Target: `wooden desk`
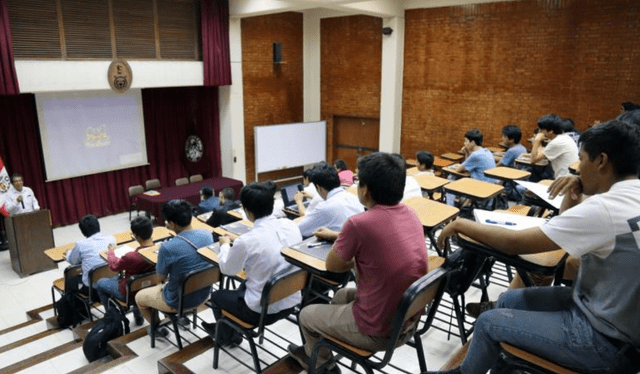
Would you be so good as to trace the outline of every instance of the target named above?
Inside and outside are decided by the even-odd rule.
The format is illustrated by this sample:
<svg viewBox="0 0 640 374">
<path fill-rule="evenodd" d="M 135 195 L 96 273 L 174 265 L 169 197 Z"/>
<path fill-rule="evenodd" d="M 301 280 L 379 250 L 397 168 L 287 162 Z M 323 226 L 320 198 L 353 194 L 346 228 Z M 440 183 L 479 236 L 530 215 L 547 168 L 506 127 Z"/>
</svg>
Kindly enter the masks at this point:
<svg viewBox="0 0 640 374">
<path fill-rule="evenodd" d="M 220 236 L 225 236 L 225 235 L 230 237 L 232 241 L 236 239 L 239 236 L 235 234 L 229 231 L 228 231 L 221 226 L 218 227 L 214 228 L 213 228 L 212 232 L 213 232 Z M 232 224 L 239 224 L 251 227 L 253 227 L 253 223 L 250 221 L 246 220 L 242 220 L 240 221 L 235 222 Z"/>
<path fill-rule="evenodd" d="M 281 249 L 281 253 L 284 257 L 286 261 L 291 263 L 313 274 L 321 276 L 325 276 L 328 274 L 337 274 L 327 271 L 325 260 L 327 255 L 332 247 L 332 243 L 324 242 L 321 246 L 313 247 L 312 251 L 315 255 L 303 252 L 305 250 L 309 251 L 309 245 L 316 245 L 321 242 L 316 237 L 312 237 L 298 244 Z"/>
<path fill-rule="evenodd" d="M 469 177 L 470 175 L 467 171 L 461 172 L 460 172 L 455 169 L 459 164 L 453 164 L 449 166 L 442 168 L 442 171 L 446 172 L 446 173 L 454 175 L 462 178 Z"/>
<path fill-rule="evenodd" d="M 118 245 L 134 241 L 134 239 L 132 236 L 132 232 L 129 230 L 125 231 L 114 234 L 114 236 Z"/>
<path fill-rule="evenodd" d="M 406 170 L 406 174 L 412 176 L 416 174 L 420 173 L 420 172 L 417 167 L 412 167 Z"/>
<path fill-rule="evenodd" d="M 69 243 L 64 245 L 48 249 L 44 251 L 44 254 L 56 263 L 64 261 L 66 252 L 70 250 L 75 246 L 75 242 L 71 243 Z"/>
<path fill-rule="evenodd" d="M 433 168 L 436 170 L 440 170 L 443 168 L 451 165 L 454 164 L 454 161 L 448 159 L 442 158 L 436 156 L 434 157 Z"/>
<path fill-rule="evenodd" d="M 240 220 L 244 219 L 242 212 L 242 207 L 231 210 L 228 210 L 227 213 L 229 215 Z"/>
<path fill-rule="evenodd" d="M 463 155 L 455 153 L 446 153 L 441 155 L 442 158 L 456 162 L 458 162 L 465 158 L 464 157 Z"/>
<path fill-rule="evenodd" d="M 492 153 L 503 152 L 504 150 L 504 148 L 498 147 L 484 147 Z"/>
<path fill-rule="evenodd" d="M 579 167 L 580 161 L 577 161 L 573 163 L 569 166 L 569 171 L 570 173 L 575 175 L 579 175 Z"/>
<path fill-rule="evenodd" d="M 413 209 L 417 214 L 422 224 L 425 233 L 440 256 L 443 255 L 442 250 L 437 246 L 437 242 L 434 236 L 436 229 L 454 219 L 459 213 L 459 209 L 455 207 L 428 199 L 419 197 L 414 197 L 406 200 L 402 203 Z"/>
<path fill-rule="evenodd" d="M 405 163 L 406 167 L 414 167 L 418 165 L 418 163 L 416 159 L 405 159 Z"/>
<path fill-rule="evenodd" d="M 209 232 L 213 232 L 214 228 L 201 221 L 195 217 L 193 217 L 192 220 L 191 225 L 193 229 L 195 229 L 204 230 Z"/>
<path fill-rule="evenodd" d="M 515 160 L 516 165 L 521 165 L 539 167 L 543 167 L 547 166 L 550 162 L 546 159 L 543 159 L 534 164 L 531 163 L 530 154 L 526 153 L 521 155 Z"/>
<path fill-rule="evenodd" d="M 501 167 L 492 168 L 484 171 L 484 174 L 489 177 L 501 180 L 506 182 L 518 180 L 522 180 L 528 178 L 531 174 L 530 172 L 512 168 L 508 167 L 501 166 Z"/>
<path fill-rule="evenodd" d="M 153 245 L 155 246 L 148 247 L 141 250 L 137 252 L 150 263 L 155 264 L 157 263 L 158 258 L 158 254 L 157 252 L 159 251 L 160 247 L 159 245 Z"/>
<path fill-rule="evenodd" d="M 210 246 L 200 248 L 196 251 L 208 261 L 215 265 L 218 265 L 218 254 L 215 250 L 219 251 L 219 244 L 218 242 Z M 234 278 L 241 280 L 246 280 L 246 272 L 243 270 L 236 274 Z"/>
<path fill-rule="evenodd" d="M 461 197 L 470 198 L 474 203 L 483 202 L 495 197 L 504 190 L 504 187 L 499 185 L 470 178 L 463 178 L 450 183 L 444 186 L 445 191 Z"/>
<path fill-rule="evenodd" d="M 413 175 L 414 176 L 421 188 L 423 190 L 429 193 L 432 193 L 437 190 L 440 190 L 442 187 L 450 182 L 448 179 L 438 177 L 426 174 Z"/>
</svg>

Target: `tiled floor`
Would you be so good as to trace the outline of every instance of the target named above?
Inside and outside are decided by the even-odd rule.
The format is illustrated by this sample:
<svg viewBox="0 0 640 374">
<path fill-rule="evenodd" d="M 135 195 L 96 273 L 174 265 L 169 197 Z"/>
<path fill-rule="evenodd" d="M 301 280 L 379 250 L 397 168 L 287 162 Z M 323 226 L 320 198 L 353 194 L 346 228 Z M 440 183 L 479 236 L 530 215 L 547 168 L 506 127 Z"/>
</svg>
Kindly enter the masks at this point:
<svg viewBox="0 0 640 374">
<path fill-rule="evenodd" d="M 51 285 L 53 280 L 63 276 L 63 269 L 68 265 L 65 261 L 59 264 L 59 268 L 27 277 L 21 279 L 12 269 L 8 250 L 0 253 L 0 287 L 2 288 L 0 322 L 0 331 L 27 321 L 26 312 L 51 303 Z M 157 361 L 176 351 L 175 347 L 162 339 L 158 340 L 155 349 L 150 348 L 148 335 L 131 342 L 129 346 L 139 357 L 111 369 L 108 373 L 120 373 L 133 374 L 157 371 Z M 422 337 L 428 366 L 432 370 L 438 369 L 451 358 L 461 346 L 460 340 L 455 337 L 448 339 L 445 332 L 432 329 Z M 18 348 L 0 353 L 0 373 L 9 365 L 73 340 L 71 330 L 65 330 Z M 81 349 L 74 349 L 68 353 L 40 363 L 19 373 L 66 373 L 88 364 Z M 212 368 L 213 354 L 211 350 L 187 362 L 187 367 L 195 373 L 229 373 L 238 374 L 251 372 L 221 351 L 218 371 Z M 0 348 L 21 339 L 46 330 L 46 323 L 42 321 L 15 331 L 0 335 Z M 415 349 L 405 346 L 398 349 L 391 362 L 410 372 L 419 372 Z M 102 232 L 113 233 L 129 229 L 128 212 L 100 219 Z M 55 228 L 54 235 L 56 246 L 83 238 L 77 225 Z M 289 341 L 300 344 L 299 328 L 287 321 L 281 321 L 269 328 Z M 286 354 L 282 349 L 266 341 L 264 347 L 269 351 L 280 357 Z M 467 295 L 467 301 L 478 301 L 480 292 L 472 288 Z M 270 333 L 266 335 L 285 348 L 288 343 Z M 214 318 L 209 310 L 198 315 L 211 322 Z M 246 362 L 251 363 L 249 356 L 241 353 L 237 349 L 233 351 Z M 495 298 L 502 289 L 498 287 L 492 287 L 489 294 Z M 265 353 L 260 351 L 260 357 L 271 363 L 275 360 Z M 53 311 L 49 310 L 41 314 L 45 319 L 53 315 Z M 201 337 L 207 336 L 198 328 L 195 332 Z M 342 367 L 345 374 L 351 371 Z M 248 348 L 248 344 L 244 341 L 243 346 Z M 396 372 L 392 369 L 387 372 Z"/>
</svg>

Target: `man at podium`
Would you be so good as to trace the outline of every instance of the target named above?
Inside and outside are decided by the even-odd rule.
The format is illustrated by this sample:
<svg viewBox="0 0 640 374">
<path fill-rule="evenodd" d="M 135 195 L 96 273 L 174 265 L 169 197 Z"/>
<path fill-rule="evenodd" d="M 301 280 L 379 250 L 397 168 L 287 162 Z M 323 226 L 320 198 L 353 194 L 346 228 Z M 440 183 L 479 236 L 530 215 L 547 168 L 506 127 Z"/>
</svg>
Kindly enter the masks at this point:
<svg viewBox="0 0 640 374">
<path fill-rule="evenodd" d="M 14 173 L 12 177 L 12 182 L 13 188 L 10 189 L 6 195 L 6 208 L 12 215 L 16 214 L 32 212 L 40 209 L 38 202 L 32 190 L 24 185 L 22 174 Z"/>
</svg>

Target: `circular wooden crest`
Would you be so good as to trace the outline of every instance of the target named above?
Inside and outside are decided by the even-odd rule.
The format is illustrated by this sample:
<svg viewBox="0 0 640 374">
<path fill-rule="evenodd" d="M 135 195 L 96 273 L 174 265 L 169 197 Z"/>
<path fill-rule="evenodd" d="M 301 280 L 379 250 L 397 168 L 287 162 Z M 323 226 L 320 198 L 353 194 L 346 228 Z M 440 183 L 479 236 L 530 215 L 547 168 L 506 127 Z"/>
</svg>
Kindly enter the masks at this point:
<svg viewBox="0 0 640 374">
<path fill-rule="evenodd" d="M 132 71 L 130 66 L 125 60 L 121 59 L 115 59 L 110 65 L 108 71 L 108 79 L 110 87 L 116 92 L 120 93 L 124 93 L 131 87 L 132 79 Z"/>
</svg>

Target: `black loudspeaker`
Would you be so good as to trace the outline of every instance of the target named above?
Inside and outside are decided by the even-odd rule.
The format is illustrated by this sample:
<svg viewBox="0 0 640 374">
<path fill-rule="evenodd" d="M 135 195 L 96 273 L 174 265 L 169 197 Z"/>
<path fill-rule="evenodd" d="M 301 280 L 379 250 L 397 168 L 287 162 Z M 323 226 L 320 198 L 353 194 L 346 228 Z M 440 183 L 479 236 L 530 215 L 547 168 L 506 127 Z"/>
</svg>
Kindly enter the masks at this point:
<svg viewBox="0 0 640 374">
<path fill-rule="evenodd" d="M 282 61 L 282 44 L 280 43 L 275 42 L 274 44 L 273 42 L 273 63 L 281 63 Z"/>
</svg>

